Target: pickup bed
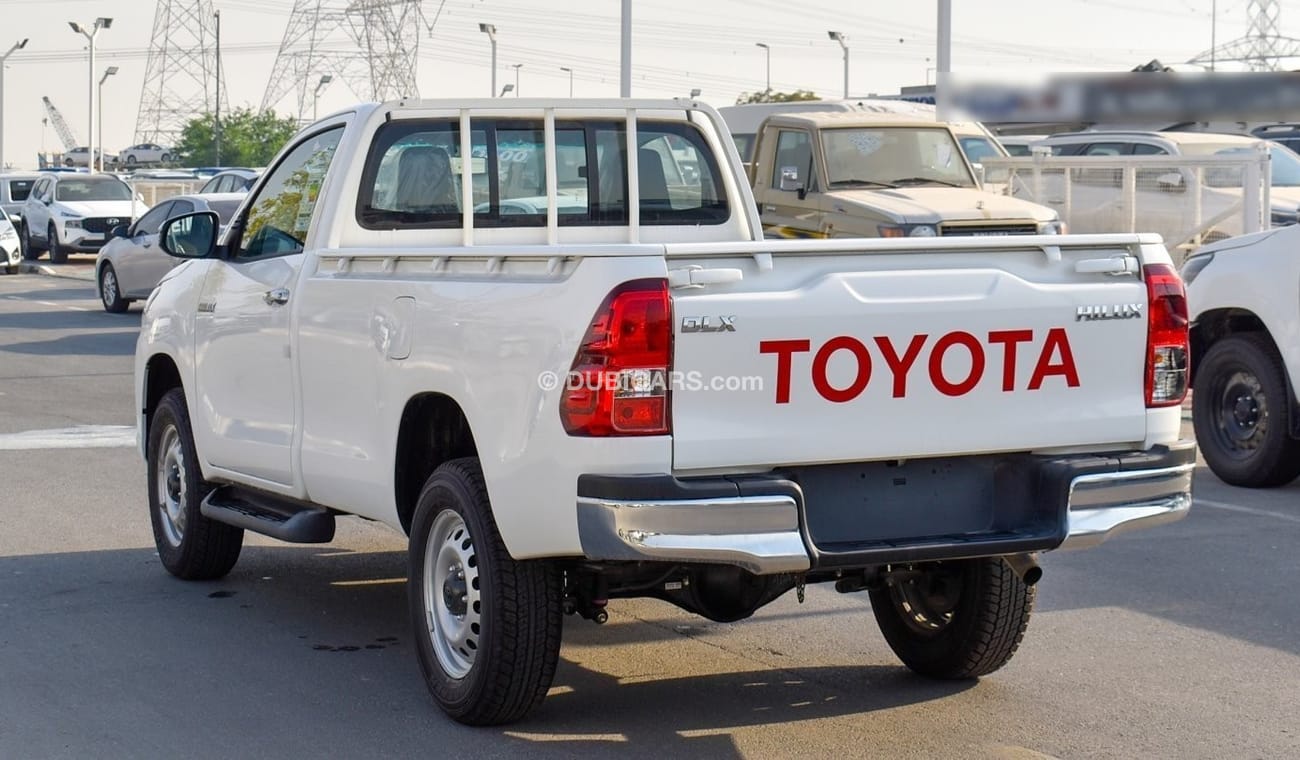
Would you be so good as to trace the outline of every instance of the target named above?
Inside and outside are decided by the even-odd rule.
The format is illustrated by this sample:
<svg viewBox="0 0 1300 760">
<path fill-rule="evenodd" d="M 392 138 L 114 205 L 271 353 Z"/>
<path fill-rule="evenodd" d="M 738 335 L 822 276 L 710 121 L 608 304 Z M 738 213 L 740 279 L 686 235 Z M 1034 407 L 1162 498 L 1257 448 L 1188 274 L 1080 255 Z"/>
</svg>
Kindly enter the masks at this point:
<svg viewBox="0 0 1300 760">
<path fill-rule="evenodd" d="M 1189 345 L 1182 285 L 1157 237 L 1126 236 L 766 241 L 739 158 L 716 111 L 690 101 L 508 100 L 368 104 L 325 118 L 296 136 L 257 183 L 224 234 L 210 213 L 173 217 L 159 231 L 162 248 L 189 261 L 171 271 L 147 302 L 136 358 L 136 395 L 153 530 L 164 567 L 181 578 L 219 578 L 235 566 L 245 529 L 293 542 L 329 542 L 339 515 L 380 520 L 410 537 L 409 603 L 421 669 L 439 707 L 466 724 L 514 721 L 543 699 L 555 671 L 564 613 L 604 623 L 610 599 L 654 596 L 717 621 L 737 620 L 806 583 L 833 583 L 840 592 L 866 591 L 886 640 L 909 668 L 936 678 L 973 678 L 999 669 L 1019 646 L 1033 605 L 1038 552 L 1097 543 L 1116 532 L 1180 518 L 1189 508 L 1194 449 L 1178 437 Z"/>
</svg>

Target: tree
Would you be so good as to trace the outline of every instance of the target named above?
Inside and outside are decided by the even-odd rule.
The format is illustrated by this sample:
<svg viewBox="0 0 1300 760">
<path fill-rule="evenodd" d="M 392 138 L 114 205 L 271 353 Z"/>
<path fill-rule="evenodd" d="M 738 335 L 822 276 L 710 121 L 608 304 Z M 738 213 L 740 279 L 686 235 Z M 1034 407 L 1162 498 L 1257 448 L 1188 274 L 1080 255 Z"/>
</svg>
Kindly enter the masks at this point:
<svg viewBox="0 0 1300 760">
<path fill-rule="evenodd" d="M 786 102 L 817 100 L 818 96 L 810 90 L 799 89 L 792 92 L 784 92 L 767 90 L 751 92 L 742 92 L 735 102 L 738 104 Z"/>
<path fill-rule="evenodd" d="M 221 154 L 219 163 L 216 154 L 213 115 L 206 114 L 190 120 L 183 129 L 181 139 L 175 148 L 182 160 L 191 165 L 265 166 L 298 129 L 298 121 L 292 118 L 283 118 L 270 111 L 257 112 L 247 107 L 222 115 Z"/>
</svg>

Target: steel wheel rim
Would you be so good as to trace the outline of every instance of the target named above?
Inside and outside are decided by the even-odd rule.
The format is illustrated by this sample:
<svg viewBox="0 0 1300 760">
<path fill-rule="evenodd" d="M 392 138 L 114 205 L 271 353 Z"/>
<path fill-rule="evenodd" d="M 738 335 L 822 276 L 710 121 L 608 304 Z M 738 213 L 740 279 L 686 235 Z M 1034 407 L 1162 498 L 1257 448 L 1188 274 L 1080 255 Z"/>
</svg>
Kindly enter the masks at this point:
<svg viewBox="0 0 1300 760">
<path fill-rule="evenodd" d="M 462 517 L 452 510 L 445 509 L 437 515 L 430 530 L 424 558 L 424 595 L 427 632 L 435 654 L 444 672 L 452 678 L 460 679 L 468 675 L 474 664 L 478 648 L 481 629 L 481 601 L 477 558 L 471 535 Z"/>
<path fill-rule="evenodd" d="M 105 305 L 111 305 L 116 301 L 117 291 L 117 285 L 114 270 L 110 267 L 105 268 L 101 281 L 101 296 Z"/>
<path fill-rule="evenodd" d="M 1224 380 L 1218 394 L 1214 432 L 1222 449 L 1235 459 L 1246 459 L 1255 453 L 1268 432 L 1269 407 L 1259 379 L 1247 369 L 1237 369 Z"/>
<path fill-rule="evenodd" d="M 159 448 L 161 452 L 155 474 L 160 522 L 166 539 L 171 546 L 178 547 L 182 544 L 186 522 L 185 497 L 187 476 L 179 433 L 174 425 L 168 425 L 162 435 Z"/>
<path fill-rule="evenodd" d="M 891 597 L 905 624 L 911 630 L 924 636 L 937 635 L 951 624 L 961 596 L 962 585 L 961 574 L 953 569 L 939 568 L 899 579 L 890 586 Z"/>
</svg>

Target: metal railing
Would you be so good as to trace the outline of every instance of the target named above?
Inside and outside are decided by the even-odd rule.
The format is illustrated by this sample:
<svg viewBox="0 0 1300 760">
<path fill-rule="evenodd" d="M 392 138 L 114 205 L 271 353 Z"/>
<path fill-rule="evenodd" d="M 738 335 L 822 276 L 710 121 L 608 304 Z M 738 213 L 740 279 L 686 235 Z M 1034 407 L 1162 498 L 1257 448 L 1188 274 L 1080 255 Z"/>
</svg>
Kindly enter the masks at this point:
<svg viewBox="0 0 1300 760">
<path fill-rule="evenodd" d="M 1267 147 L 1239 155 L 1182 156 L 1062 157 L 1040 155 L 1012 158 L 986 158 L 982 162 L 986 179 L 986 188 L 1051 207 L 1059 213 L 1071 233 L 1157 232 L 1176 261 L 1180 262 L 1186 253 L 1206 242 L 1265 229 L 1270 226 L 1271 163 Z"/>
</svg>

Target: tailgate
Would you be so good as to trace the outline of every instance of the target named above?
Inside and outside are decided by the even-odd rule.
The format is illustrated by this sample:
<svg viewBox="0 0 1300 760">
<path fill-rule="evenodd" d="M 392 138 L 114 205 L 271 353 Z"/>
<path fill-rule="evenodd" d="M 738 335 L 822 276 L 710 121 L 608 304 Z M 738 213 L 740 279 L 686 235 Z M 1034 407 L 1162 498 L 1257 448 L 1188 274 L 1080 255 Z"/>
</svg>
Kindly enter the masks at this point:
<svg viewBox="0 0 1300 760">
<path fill-rule="evenodd" d="M 751 258 L 670 257 L 669 270 L 696 265 L 706 270 L 742 269 L 741 281 L 673 289 L 676 382 L 672 397 L 674 468 L 682 470 L 896 459 L 1131 443 L 1143 440 L 1147 428 L 1143 390 L 1147 292 L 1139 275 L 1092 272 L 1103 259 L 1121 259 L 1140 271 L 1134 251 L 1122 245 L 1039 248 L 1008 243 L 957 250 L 820 254 L 805 244 L 799 253 L 775 253 L 770 270 L 760 272 Z M 1094 317 L 1079 319 L 1080 308 Z"/>
</svg>

